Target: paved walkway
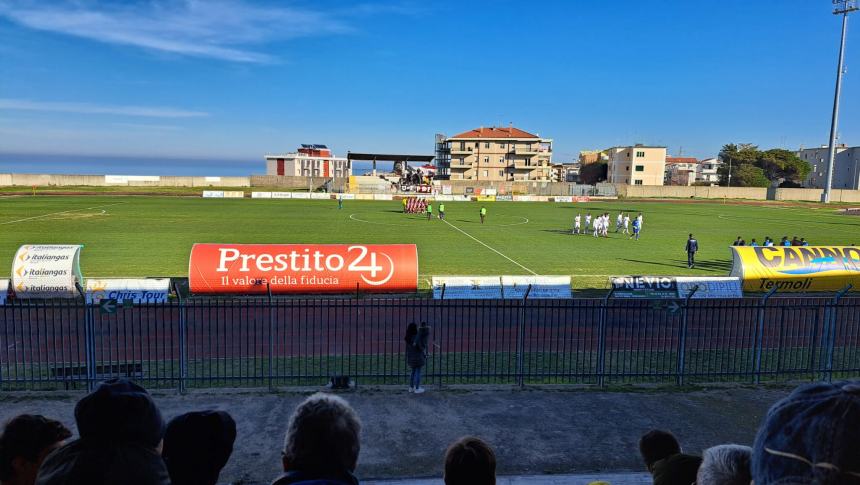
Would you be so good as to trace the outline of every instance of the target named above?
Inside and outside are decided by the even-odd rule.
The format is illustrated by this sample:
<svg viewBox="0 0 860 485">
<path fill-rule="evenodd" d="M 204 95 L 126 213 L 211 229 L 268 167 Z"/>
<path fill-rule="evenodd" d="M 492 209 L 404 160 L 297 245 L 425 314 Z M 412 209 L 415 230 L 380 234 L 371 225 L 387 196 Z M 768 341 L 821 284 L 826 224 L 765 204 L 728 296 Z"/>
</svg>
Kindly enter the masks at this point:
<svg viewBox="0 0 860 485">
<path fill-rule="evenodd" d="M 618 392 L 567 388 L 559 390 L 539 389 L 430 390 L 419 396 L 399 390 L 363 388 L 341 394 L 353 404 L 363 421 L 362 446 L 357 475 L 365 481 L 409 477 L 441 477 L 444 451 L 449 443 L 464 435 L 478 435 L 492 444 L 498 454 L 498 475 L 511 477 L 499 483 L 585 483 L 610 476 L 602 472 L 643 472 L 637 448 L 638 437 L 651 428 L 669 429 L 678 435 L 686 451 L 699 454 L 704 448 L 723 443 L 751 444 L 760 421 L 771 404 L 788 393 L 789 388 L 747 387 L 689 391 L 672 388 Z M 154 394 L 167 419 L 189 410 L 220 409 L 231 413 L 239 425 L 235 451 L 221 477 L 224 482 L 250 484 L 267 483 L 278 474 L 285 427 L 292 410 L 309 392 L 195 391 L 182 396 L 170 391 Z M 82 394 L 55 393 L 36 395 L 0 393 L 0 421 L 21 413 L 39 413 L 59 419 L 73 428 L 73 407 Z M 637 483 L 637 475 L 614 475 L 610 483 Z M 573 473 L 590 475 L 562 476 Z"/>
</svg>

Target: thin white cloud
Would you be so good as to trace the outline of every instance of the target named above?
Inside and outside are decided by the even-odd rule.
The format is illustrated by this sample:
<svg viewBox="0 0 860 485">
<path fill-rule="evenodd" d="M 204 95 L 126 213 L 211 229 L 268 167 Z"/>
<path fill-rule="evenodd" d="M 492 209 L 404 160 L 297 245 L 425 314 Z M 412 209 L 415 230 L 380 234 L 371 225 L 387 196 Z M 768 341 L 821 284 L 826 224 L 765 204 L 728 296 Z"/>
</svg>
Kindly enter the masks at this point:
<svg viewBox="0 0 860 485">
<path fill-rule="evenodd" d="M 239 62 L 264 63 L 273 61 L 274 57 L 251 47 L 268 42 L 308 36 L 350 32 L 351 28 L 334 13 L 288 6 L 269 7 L 253 5 L 240 0 L 150 0 L 138 3 L 105 3 L 68 0 L 64 2 L 52 3 L 35 0 L 0 0 L 0 16 L 32 29 L 65 34 L 111 44 L 127 45 L 174 54 Z"/>
<path fill-rule="evenodd" d="M 101 114 L 137 117 L 168 118 L 192 118 L 209 116 L 207 112 L 187 110 L 169 107 L 154 107 L 119 105 L 110 105 L 74 102 L 46 102 L 23 99 L 16 99 L 0 98 L 0 109 L 28 111 L 56 112 L 86 114 Z"/>
</svg>

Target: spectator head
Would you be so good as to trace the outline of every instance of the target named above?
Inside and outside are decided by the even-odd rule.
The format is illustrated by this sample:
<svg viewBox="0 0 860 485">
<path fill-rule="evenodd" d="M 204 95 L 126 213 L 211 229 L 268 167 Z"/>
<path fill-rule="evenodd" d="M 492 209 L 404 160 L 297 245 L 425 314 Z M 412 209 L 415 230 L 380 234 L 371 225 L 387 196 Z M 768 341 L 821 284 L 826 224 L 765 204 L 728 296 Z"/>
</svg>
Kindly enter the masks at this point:
<svg viewBox="0 0 860 485">
<path fill-rule="evenodd" d="M 360 440 L 361 422 L 354 410 L 344 399 L 330 394 L 316 393 L 297 406 L 290 419 L 286 435 L 283 456 L 284 471 L 298 470 L 307 473 L 321 473 L 328 474 L 340 472 L 353 472 L 356 466 L 360 449 Z"/>
<path fill-rule="evenodd" d="M 71 436 L 71 432 L 61 423 L 44 417 L 40 415 L 20 415 L 7 422 L 0 438 L 0 482 L 32 485 L 35 481 L 38 469 L 42 462 L 48 454 L 58 448 Z"/>
<path fill-rule="evenodd" d="M 226 464 L 232 452 L 236 434 L 236 424 L 228 413 L 220 411 L 188 412 L 171 420 L 168 424 L 164 436 L 162 456 L 167 468 L 173 485 L 215 485 L 222 469 Z"/>
<path fill-rule="evenodd" d="M 699 468 L 696 481 L 696 485 L 749 485 L 751 481 L 750 464 L 752 449 L 747 446 L 728 444 L 711 447 L 703 452 L 703 460 Z"/>
<path fill-rule="evenodd" d="M 455 442 L 448 447 L 445 458 L 444 480 L 446 485 L 494 485 L 496 481 L 496 460 L 495 453 L 489 445 L 477 437 L 464 437 Z"/>
<path fill-rule="evenodd" d="M 649 471 L 656 462 L 681 452 L 680 446 L 675 436 L 671 433 L 667 431 L 657 430 L 651 430 L 641 437 L 639 441 L 639 445 L 640 453 Z"/>
<path fill-rule="evenodd" d="M 407 343 L 411 344 L 414 340 L 414 339 L 418 332 L 418 326 L 413 322 L 408 324 L 405 337 L 404 338 Z"/>
<path fill-rule="evenodd" d="M 790 395 L 773 405 L 768 412 L 755 440 L 751 466 L 752 475 L 756 485 L 765 485 L 779 483 L 810 483 L 823 484 L 860 483 L 860 381 L 849 382 L 808 384 L 796 388 Z"/>
<path fill-rule="evenodd" d="M 691 239 L 693 238 L 693 234 L 691 232 L 689 235 L 690 240 Z"/>
<path fill-rule="evenodd" d="M 102 383 L 91 393 L 80 400 L 75 407 L 75 417 L 80 437 L 94 443 L 109 443 L 136 444 L 155 449 L 159 447 L 164 431 L 164 424 L 160 411 L 146 390 L 140 386 L 125 379 L 112 379 Z"/>
</svg>

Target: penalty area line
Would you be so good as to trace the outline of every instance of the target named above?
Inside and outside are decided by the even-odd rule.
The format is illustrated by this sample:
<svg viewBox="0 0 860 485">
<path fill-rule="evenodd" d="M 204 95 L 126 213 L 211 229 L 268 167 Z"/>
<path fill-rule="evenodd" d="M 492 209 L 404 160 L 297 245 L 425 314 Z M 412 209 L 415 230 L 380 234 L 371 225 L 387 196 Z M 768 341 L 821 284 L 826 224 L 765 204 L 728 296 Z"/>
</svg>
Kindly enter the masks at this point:
<svg viewBox="0 0 860 485">
<path fill-rule="evenodd" d="M 0 222 L 0 225 L 5 225 L 33 220 L 51 216 L 64 214 L 87 210 L 113 206 L 123 204 L 126 202 L 119 202 L 121 203 L 116 203 L 85 208 L 64 211 L 40 215 L 12 221 Z"/>
<path fill-rule="evenodd" d="M 516 265 L 525 270 L 533 275 L 537 275 L 537 273 L 514 260 L 483 242 L 456 226 L 444 219 L 442 219 L 443 222 L 480 244 L 486 248 L 492 251 L 506 259 Z"/>
</svg>

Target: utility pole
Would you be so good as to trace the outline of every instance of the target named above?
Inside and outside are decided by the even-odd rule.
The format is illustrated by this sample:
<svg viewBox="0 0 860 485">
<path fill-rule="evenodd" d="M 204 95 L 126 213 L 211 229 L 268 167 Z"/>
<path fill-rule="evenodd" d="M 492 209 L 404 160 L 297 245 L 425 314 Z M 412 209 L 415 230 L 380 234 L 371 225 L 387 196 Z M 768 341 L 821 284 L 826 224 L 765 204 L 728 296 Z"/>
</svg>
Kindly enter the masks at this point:
<svg viewBox="0 0 860 485">
<path fill-rule="evenodd" d="M 843 73 L 844 53 L 848 14 L 854 11 L 858 10 L 856 0 L 832 0 L 833 5 L 835 5 L 834 15 L 842 15 L 842 22 L 840 46 L 839 50 L 837 74 L 830 132 L 828 161 L 826 179 L 825 185 L 822 196 L 822 203 L 830 203 L 832 181 L 836 151 L 836 141 L 838 121 L 839 100 L 841 92 L 841 85 Z"/>
</svg>

